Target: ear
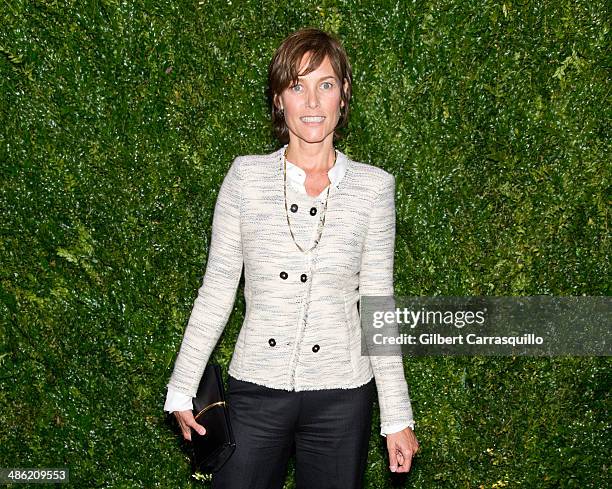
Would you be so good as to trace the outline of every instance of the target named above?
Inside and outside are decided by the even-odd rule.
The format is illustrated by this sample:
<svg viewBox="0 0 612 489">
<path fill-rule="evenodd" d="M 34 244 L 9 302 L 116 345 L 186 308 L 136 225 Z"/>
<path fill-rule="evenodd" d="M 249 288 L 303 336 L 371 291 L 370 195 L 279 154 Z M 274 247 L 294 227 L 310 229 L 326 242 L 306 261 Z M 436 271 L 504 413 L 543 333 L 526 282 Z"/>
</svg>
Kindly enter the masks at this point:
<svg viewBox="0 0 612 489">
<path fill-rule="evenodd" d="M 347 79 L 345 78 L 344 77 L 343 89 L 343 93 L 346 94 L 348 89 L 349 84 Z M 341 102 L 341 107 L 344 107 L 344 101 Z"/>
<path fill-rule="evenodd" d="M 276 107 L 280 110 L 283 110 L 282 104 L 279 103 L 280 99 L 276 93 L 274 96 L 274 98 L 273 103 L 275 107 Z"/>
</svg>

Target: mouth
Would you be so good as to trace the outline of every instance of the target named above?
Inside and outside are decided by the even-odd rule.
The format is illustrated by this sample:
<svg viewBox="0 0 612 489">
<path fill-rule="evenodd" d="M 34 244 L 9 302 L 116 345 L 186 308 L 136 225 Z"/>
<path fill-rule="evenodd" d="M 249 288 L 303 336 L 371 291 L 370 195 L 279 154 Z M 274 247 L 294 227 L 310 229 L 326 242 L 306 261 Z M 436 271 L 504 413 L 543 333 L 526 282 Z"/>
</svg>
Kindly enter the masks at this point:
<svg viewBox="0 0 612 489">
<path fill-rule="evenodd" d="M 303 117 L 299 117 L 301 121 L 307 124 L 319 124 L 323 122 L 325 118 L 324 116 L 307 116 Z"/>
</svg>

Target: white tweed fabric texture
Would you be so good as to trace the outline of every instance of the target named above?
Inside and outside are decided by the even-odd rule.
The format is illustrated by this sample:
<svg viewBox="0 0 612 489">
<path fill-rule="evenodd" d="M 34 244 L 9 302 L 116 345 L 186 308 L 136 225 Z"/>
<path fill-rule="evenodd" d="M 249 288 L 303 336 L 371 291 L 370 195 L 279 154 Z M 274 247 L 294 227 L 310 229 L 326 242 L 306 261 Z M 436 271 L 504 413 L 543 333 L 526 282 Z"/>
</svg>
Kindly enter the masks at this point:
<svg viewBox="0 0 612 489">
<path fill-rule="evenodd" d="M 375 377 L 383 432 L 399 424 L 413 425 L 412 409 L 401 356 L 369 356 L 361 354 L 362 335 L 358 305 L 360 295 L 392 297 L 395 238 L 395 178 L 379 167 L 351 160 L 337 149 L 337 160 L 346 163 L 345 175 L 330 188 L 325 224 L 319 245 L 305 254 L 297 248 L 290 234 L 285 210 L 283 160 L 285 146 L 269 154 L 239 156 L 234 159 L 223 181 L 216 201 L 205 273 L 191 312 L 168 387 L 194 397 L 206 364 L 225 327 L 235 302 L 237 288 L 244 270 L 245 315 L 229 367 L 229 374 L 236 378 L 272 388 L 296 391 L 359 387 Z M 326 191 L 316 198 L 300 192 L 288 183 L 287 193 L 289 216 L 296 241 L 305 249 L 311 248 L 324 204 Z"/>
</svg>

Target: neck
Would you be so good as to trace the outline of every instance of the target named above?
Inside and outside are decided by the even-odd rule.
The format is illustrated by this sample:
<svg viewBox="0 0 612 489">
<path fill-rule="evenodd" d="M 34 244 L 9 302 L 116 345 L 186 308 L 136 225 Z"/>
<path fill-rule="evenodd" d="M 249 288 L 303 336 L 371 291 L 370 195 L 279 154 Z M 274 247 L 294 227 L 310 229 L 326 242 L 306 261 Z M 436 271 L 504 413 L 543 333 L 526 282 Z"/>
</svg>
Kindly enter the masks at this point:
<svg viewBox="0 0 612 489">
<path fill-rule="evenodd" d="M 290 142 L 286 149 L 286 159 L 297 166 L 309 173 L 325 173 L 334 166 L 336 158 L 336 154 L 331 141 L 326 141 L 320 144 L 301 144 L 299 143 L 295 145 Z"/>
</svg>

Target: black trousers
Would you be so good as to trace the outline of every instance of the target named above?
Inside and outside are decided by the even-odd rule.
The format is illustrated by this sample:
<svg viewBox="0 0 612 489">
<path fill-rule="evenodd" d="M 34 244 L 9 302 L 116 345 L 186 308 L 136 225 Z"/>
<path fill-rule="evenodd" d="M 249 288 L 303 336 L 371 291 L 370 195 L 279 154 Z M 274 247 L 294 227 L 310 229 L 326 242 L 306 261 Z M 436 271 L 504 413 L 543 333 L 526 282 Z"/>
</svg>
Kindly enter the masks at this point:
<svg viewBox="0 0 612 489">
<path fill-rule="evenodd" d="M 297 489 L 355 489 L 362 488 L 371 429 L 372 407 L 376 392 L 374 379 L 360 387 L 348 389 L 328 389 L 296 392 L 270 388 L 253 383 L 239 380 L 229 376 L 227 395 L 231 422 L 236 441 L 236 450 L 223 467 L 213 475 L 212 489 L 282 489 L 286 476 L 289 457 L 295 452 L 295 472 Z"/>
</svg>

